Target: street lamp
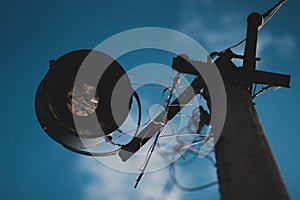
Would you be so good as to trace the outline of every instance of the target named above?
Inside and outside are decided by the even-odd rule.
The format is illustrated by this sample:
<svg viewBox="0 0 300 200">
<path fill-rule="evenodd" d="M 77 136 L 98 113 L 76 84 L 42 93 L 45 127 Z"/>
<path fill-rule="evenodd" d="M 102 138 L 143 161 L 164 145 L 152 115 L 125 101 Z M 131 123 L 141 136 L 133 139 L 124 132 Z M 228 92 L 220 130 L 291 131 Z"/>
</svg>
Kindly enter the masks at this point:
<svg viewBox="0 0 300 200">
<path fill-rule="evenodd" d="M 75 149 L 95 146 L 105 139 L 111 139 L 110 134 L 116 130 L 123 123 L 127 116 L 132 102 L 132 97 L 133 91 L 127 74 L 118 62 L 109 56 L 101 52 L 93 50 L 78 50 L 66 54 L 56 60 L 50 61 L 50 67 L 46 75 L 41 82 L 36 93 L 35 104 L 36 113 L 40 124 L 46 133 L 57 142 L 70 149 Z"/>
</svg>

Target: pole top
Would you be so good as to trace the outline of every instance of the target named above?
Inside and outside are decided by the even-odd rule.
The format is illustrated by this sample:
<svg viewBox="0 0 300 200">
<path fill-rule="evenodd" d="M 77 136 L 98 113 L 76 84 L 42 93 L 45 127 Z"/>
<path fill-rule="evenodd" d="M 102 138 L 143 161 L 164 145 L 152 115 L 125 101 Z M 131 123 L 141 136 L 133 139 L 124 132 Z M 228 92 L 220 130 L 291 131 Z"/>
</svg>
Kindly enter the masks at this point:
<svg viewBox="0 0 300 200">
<path fill-rule="evenodd" d="M 261 14 L 256 12 L 251 12 L 253 13 L 249 14 L 247 20 L 248 24 L 252 24 L 257 26 L 258 27 L 262 25 L 264 20 L 262 15 Z"/>
</svg>

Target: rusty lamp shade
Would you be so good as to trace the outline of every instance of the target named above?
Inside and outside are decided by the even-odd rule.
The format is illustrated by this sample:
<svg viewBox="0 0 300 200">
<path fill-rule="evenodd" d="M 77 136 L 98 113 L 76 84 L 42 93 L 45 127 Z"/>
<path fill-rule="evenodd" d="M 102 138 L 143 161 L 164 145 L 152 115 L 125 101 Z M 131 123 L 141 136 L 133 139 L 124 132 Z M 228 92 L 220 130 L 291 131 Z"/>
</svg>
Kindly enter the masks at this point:
<svg viewBox="0 0 300 200">
<path fill-rule="evenodd" d="M 93 50 L 78 50 L 66 54 L 54 61 L 50 61 L 50 67 L 46 75 L 41 82 L 37 90 L 35 100 L 35 106 L 37 117 L 42 128 L 52 139 L 66 147 L 75 148 L 91 147 L 96 145 L 111 133 L 117 130 L 119 126 L 123 123 L 127 116 L 131 107 L 133 90 L 128 77 L 126 73 L 119 63 L 109 56 L 101 52 Z M 81 78 L 77 81 L 78 73 L 83 66 L 87 70 L 80 73 Z M 80 125 L 75 124 L 76 120 L 80 122 Z M 115 91 L 115 87 L 120 88 Z"/>
</svg>

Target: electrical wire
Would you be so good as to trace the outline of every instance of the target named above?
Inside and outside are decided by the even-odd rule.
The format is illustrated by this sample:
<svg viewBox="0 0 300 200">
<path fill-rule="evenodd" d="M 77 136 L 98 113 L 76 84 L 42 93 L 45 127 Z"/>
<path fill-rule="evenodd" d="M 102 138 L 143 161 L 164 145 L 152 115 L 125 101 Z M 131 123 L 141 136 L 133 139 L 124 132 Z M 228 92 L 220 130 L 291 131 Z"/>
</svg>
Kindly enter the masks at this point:
<svg viewBox="0 0 300 200">
<path fill-rule="evenodd" d="M 263 14 L 262 13 L 263 20 L 264 18 L 263 23 L 259 28 L 259 30 L 276 14 L 281 7 L 287 0 L 280 0 L 277 4 Z M 229 47 L 218 52 L 212 52 L 210 55 L 211 58 L 214 58 L 215 56 L 219 56 L 220 54 L 224 52 L 228 49 L 231 49 L 236 47 L 242 44 L 246 41 L 246 37 L 239 42 Z"/>
<path fill-rule="evenodd" d="M 110 156 L 115 155 L 121 150 L 119 149 L 109 152 L 91 152 L 75 148 L 65 144 L 62 144 L 63 146 L 69 150 L 79 154 L 89 156 L 95 157 L 99 157 Z"/>
<path fill-rule="evenodd" d="M 277 12 L 281 7 L 287 0 L 280 0 L 276 5 L 267 11 L 263 14 L 262 15 L 263 19 L 264 17 L 264 21 L 263 25 L 267 23 Z"/>
<path fill-rule="evenodd" d="M 269 86 L 264 87 L 259 91 L 252 95 L 252 99 L 253 99 L 262 94 L 266 92 L 268 92 L 276 90 L 282 87 L 276 86 L 278 87 L 274 86 L 267 85 Z"/>
<path fill-rule="evenodd" d="M 170 167 L 170 176 L 172 180 L 176 185 L 178 187 L 182 190 L 187 191 L 197 191 L 201 190 L 206 189 L 213 186 L 218 184 L 218 181 L 214 181 L 206 184 L 195 187 L 188 187 L 184 186 L 178 182 L 178 181 L 175 174 L 175 168 L 173 164 L 171 164 Z"/>
</svg>

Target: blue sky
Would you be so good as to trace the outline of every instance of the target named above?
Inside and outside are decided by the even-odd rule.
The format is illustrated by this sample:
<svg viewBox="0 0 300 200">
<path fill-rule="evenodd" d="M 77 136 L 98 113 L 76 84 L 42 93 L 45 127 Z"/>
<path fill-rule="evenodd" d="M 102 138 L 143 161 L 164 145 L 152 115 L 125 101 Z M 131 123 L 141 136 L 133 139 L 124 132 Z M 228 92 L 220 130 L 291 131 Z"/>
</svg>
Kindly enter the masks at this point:
<svg viewBox="0 0 300 200">
<path fill-rule="evenodd" d="M 137 190 L 132 188 L 136 175 L 129 175 L 109 169 L 92 158 L 87 158 L 68 151 L 50 139 L 41 129 L 35 115 L 34 106 L 34 97 L 38 84 L 48 69 L 48 60 L 57 58 L 72 50 L 93 48 L 108 37 L 128 29 L 151 26 L 168 28 L 180 31 L 195 39 L 209 51 L 221 50 L 245 37 L 247 15 L 253 11 L 264 12 L 278 1 L 263 1 L 256 0 L 247 2 L 234 0 L 207 0 L 125 1 L 57 1 L 53 1 L 33 1 L 1 2 L 1 38 L 0 42 L 1 60 L 1 100 L 0 112 L 2 142 L 0 160 L 0 199 L 99 199 L 128 199 L 134 197 L 141 199 L 154 199 L 159 198 L 160 191 L 168 179 L 167 170 L 147 175 Z M 264 59 L 257 65 L 260 69 L 292 75 L 291 89 L 282 89 L 261 95 L 254 101 L 271 147 L 292 199 L 300 198 L 299 186 L 300 176 L 298 169 L 300 162 L 298 142 L 300 138 L 298 126 L 299 122 L 300 100 L 300 69 L 298 59 L 300 29 L 297 25 L 299 2 L 289 0 L 259 34 L 259 44 L 258 55 Z M 192 166 L 193 175 L 190 169 L 179 168 L 178 173 L 185 184 L 200 184 L 215 179 L 215 169 L 204 162 L 199 166 Z M 168 197 L 174 199 L 200 199 L 219 199 L 218 188 L 216 186 L 206 190 L 191 193 L 183 192 L 174 187 Z M 240 48 L 236 48 L 237 52 L 242 53 Z M 199 177 L 200 181 L 192 178 Z"/>
</svg>

